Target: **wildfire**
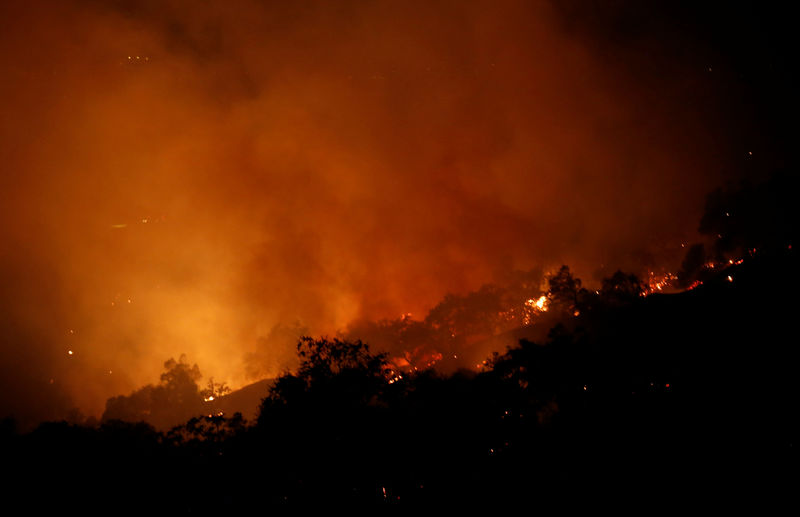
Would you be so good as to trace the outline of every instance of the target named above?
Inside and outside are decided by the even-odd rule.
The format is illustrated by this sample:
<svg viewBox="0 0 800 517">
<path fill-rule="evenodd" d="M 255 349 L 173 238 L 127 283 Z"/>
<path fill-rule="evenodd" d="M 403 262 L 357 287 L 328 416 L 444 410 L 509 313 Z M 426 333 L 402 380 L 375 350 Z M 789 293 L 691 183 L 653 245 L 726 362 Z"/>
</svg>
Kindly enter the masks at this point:
<svg viewBox="0 0 800 517">
<path fill-rule="evenodd" d="M 714 270 L 723 271 L 733 266 L 741 265 L 746 259 L 742 257 L 737 258 L 730 258 L 726 261 L 715 262 L 711 261 L 705 263 L 703 267 L 707 270 Z M 687 287 L 686 290 L 689 291 L 694 289 L 703 284 L 703 281 L 697 280 Z M 750 257 L 754 256 L 757 252 L 757 248 L 751 248 L 746 251 Z M 734 281 L 733 275 L 727 275 L 726 280 L 730 283 Z"/>
<path fill-rule="evenodd" d="M 443 354 L 434 350 L 425 350 L 421 347 L 417 347 L 415 350 L 405 352 L 404 356 L 393 357 L 389 361 L 391 368 L 387 370 L 387 374 L 390 385 L 398 381 L 403 378 L 403 373 L 422 370 L 430 368 L 438 362 L 442 360 Z"/>
<path fill-rule="evenodd" d="M 527 306 L 533 309 L 536 309 L 543 312 L 547 311 L 547 296 L 543 295 L 537 299 L 531 299 L 527 300 L 526 305 Z"/>
<path fill-rule="evenodd" d="M 649 271 L 647 281 L 642 292 L 642 296 L 647 296 L 655 293 L 662 292 L 672 287 L 674 281 L 678 279 L 677 275 L 670 272 L 668 272 L 661 274 L 657 274 L 653 271 Z"/>
<path fill-rule="evenodd" d="M 546 295 L 543 295 L 536 299 L 532 298 L 527 300 L 522 308 L 522 322 L 524 326 L 532 325 L 534 316 L 540 313 L 548 311 L 548 299 Z"/>
</svg>

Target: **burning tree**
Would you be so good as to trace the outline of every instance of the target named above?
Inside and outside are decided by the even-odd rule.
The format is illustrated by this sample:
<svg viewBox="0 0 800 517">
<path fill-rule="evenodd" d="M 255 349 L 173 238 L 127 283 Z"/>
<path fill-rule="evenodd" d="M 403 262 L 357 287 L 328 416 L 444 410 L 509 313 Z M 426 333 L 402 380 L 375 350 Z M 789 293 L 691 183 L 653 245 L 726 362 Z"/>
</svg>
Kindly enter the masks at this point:
<svg viewBox="0 0 800 517">
<path fill-rule="evenodd" d="M 219 383 L 215 383 L 213 377 L 210 377 L 205 389 L 200 392 L 200 394 L 206 402 L 209 402 L 218 399 L 231 392 L 231 390 L 225 382 Z"/>
</svg>

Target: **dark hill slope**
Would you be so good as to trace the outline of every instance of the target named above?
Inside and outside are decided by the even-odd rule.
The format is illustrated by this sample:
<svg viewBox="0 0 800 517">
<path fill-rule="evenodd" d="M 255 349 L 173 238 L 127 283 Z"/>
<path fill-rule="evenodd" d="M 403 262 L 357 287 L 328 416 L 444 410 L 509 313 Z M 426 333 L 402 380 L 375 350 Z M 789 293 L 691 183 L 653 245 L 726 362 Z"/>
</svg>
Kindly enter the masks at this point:
<svg viewBox="0 0 800 517">
<path fill-rule="evenodd" d="M 551 378 L 562 410 L 560 424 L 562 453 L 576 465 L 572 473 L 583 472 L 587 483 L 596 482 L 610 488 L 617 483 L 638 487 L 660 483 L 676 488 L 728 486 L 744 494 L 758 487 L 775 492 L 797 481 L 795 470 L 798 402 L 796 316 L 797 270 L 793 252 L 788 250 L 782 254 L 755 258 L 712 275 L 703 285 L 685 293 L 650 296 L 627 307 L 593 311 L 545 347 L 527 345 L 542 360 L 534 360 L 546 381 Z"/>
</svg>

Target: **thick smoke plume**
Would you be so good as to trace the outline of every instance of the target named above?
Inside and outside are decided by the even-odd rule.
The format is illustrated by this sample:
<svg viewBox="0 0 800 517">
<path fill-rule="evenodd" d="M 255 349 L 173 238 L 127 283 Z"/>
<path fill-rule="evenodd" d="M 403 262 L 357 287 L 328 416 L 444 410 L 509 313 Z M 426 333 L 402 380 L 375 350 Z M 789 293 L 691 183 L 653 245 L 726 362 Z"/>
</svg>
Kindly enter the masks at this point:
<svg viewBox="0 0 800 517">
<path fill-rule="evenodd" d="M 0 9 L 0 243 L 0 322 L 2 326 L 2 412 L 41 418 L 60 417 L 70 406 L 98 415 L 106 399 L 157 379 L 164 360 L 185 353 L 204 373 L 238 386 L 247 381 L 245 361 L 278 324 L 330 334 L 356 320 L 423 314 L 449 292 L 464 293 L 511 271 L 568 264 L 589 282 L 617 269 L 651 267 L 695 230 L 705 194 L 720 181 L 722 143 L 709 126 L 720 120 L 700 63 L 676 64 L 670 51 L 644 39 L 635 44 L 667 68 L 642 72 L 640 54 L 620 52 L 545 2 L 361 2 L 36 1 L 3 3 Z"/>
</svg>

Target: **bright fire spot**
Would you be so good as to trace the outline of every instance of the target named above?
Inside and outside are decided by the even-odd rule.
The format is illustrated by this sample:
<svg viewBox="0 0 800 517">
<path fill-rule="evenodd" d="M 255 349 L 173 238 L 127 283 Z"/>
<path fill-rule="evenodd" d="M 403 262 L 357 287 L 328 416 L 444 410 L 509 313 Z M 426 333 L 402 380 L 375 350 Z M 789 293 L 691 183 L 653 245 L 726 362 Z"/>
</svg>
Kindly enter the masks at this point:
<svg viewBox="0 0 800 517">
<path fill-rule="evenodd" d="M 640 296 L 647 296 L 654 293 L 663 291 L 672 287 L 673 282 L 679 278 L 674 273 L 669 272 L 658 274 L 650 270 L 648 278 L 642 291 Z"/>
<path fill-rule="evenodd" d="M 547 311 L 546 301 L 547 303 L 547 297 L 544 295 L 536 299 L 529 299 L 526 303 L 529 307 L 537 309 L 543 311 Z"/>
<path fill-rule="evenodd" d="M 733 280 L 732 276 L 728 275 L 730 276 L 727 276 L 727 280 L 730 282 L 733 282 Z"/>
<path fill-rule="evenodd" d="M 73 351 L 71 350 L 69 350 L 68 353 L 69 355 L 73 355 Z"/>
<path fill-rule="evenodd" d="M 547 296 L 543 295 L 536 299 L 532 298 L 525 301 L 522 313 L 518 316 L 515 310 L 513 309 L 500 314 L 502 317 L 506 317 L 508 321 L 512 321 L 517 317 L 521 316 L 522 324 L 526 326 L 533 324 L 533 318 L 536 314 L 548 311 Z"/>
<path fill-rule="evenodd" d="M 203 399 L 205 400 L 203 401 L 208 402 L 212 401 L 216 398 L 213 395 Z"/>
</svg>

